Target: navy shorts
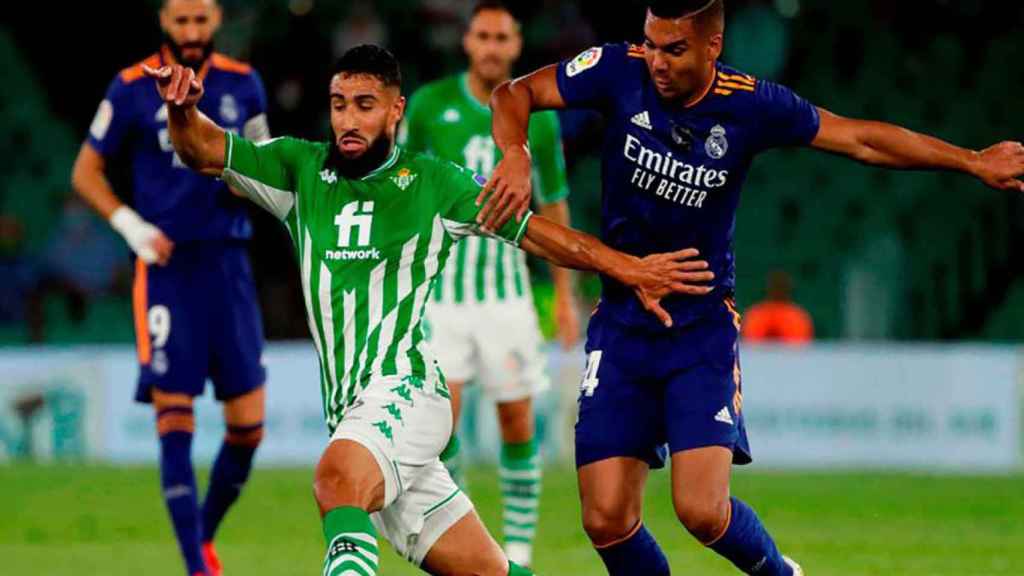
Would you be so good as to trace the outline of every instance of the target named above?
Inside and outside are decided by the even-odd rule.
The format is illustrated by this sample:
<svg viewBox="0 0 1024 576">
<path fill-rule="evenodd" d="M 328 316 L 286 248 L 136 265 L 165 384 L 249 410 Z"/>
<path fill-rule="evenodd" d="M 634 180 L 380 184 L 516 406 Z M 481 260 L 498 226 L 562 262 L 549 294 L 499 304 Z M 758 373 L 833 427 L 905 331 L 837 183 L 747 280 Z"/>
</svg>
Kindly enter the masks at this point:
<svg viewBox="0 0 1024 576">
<path fill-rule="evenodd" d="M 732 450 L 734 464 L 751 463 L 751 454 L 743 421 L 741 375 L 738 350 L 739 316 L 730 298 L 701 319 L 684 327 L 654 332 L 630 327 L 620 323 L 599 308 L 590 321 L 586 348 L 587 365 L 581 386 L 575 441 L 577 467 L 613 457 L 632 457 L 646 461 L 653 468 L 663 467 L 669 455 L 684 450 L 720 445 Z"/>
<path fill-rule="evenodd" d="M 267 377 L 262 362 L 263 339 L 262 322 L 251 268 L 245 244 L 238 241 L 205 241 L 176 246 L 168 266 L 146 265 L 137 259 L 133 291 L 133 305 L 140 370 L 136 401 L 150 402 L 153 387 L 163 392 L 200 396 L 208 378 L 213 382 L 216 398 L 222 401 L 238 397 L 261 387 Z"/>
</svg>

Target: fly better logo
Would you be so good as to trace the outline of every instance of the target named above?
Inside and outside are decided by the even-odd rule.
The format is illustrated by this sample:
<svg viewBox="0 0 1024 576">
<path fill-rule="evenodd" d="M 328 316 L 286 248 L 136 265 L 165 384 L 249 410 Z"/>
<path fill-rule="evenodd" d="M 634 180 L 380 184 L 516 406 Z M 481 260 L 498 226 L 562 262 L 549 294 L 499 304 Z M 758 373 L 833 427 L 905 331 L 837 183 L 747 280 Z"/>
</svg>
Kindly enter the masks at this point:
<svg viewBox="0 0 1024 576">
<path fill-rule="evenodd" d="M 327 260 L 379 260 L 381 256 L 379 250 L 370 246 L 373 218 L 374 202 L 370 201 L 362 202 L 354 201 L 345 205 L 333 221 L 338 228 L 338 239 L 337 246 L 344 250 L 328 250 L 325 255 Z"/>
</svg>

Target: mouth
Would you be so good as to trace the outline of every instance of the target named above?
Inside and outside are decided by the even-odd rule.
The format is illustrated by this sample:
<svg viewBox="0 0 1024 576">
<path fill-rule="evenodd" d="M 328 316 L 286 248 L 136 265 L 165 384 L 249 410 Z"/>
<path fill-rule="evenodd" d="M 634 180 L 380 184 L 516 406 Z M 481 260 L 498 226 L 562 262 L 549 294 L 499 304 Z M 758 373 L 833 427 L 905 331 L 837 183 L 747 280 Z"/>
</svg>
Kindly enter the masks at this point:
<svg viewBox="0 0 1024 576">
<path fill-rule="evenodd" d="M 368 148 L 367 142 L 362 138 L 355 136 L 344 136 L 339 141 L 339 149 L 344 153 L 356 153 L 364 151 Z"/>
</svg>

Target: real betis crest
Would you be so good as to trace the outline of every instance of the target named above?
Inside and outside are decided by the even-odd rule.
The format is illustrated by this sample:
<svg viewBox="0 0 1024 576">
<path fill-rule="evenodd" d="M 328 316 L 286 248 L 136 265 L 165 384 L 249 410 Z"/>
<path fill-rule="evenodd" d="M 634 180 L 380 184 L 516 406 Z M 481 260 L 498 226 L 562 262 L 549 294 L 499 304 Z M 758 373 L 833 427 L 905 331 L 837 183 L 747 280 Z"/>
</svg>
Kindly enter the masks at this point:
<svg viewBox="0 0 1024 576">
<path fill-rule="evenodd" d="M 417 175 L 412 173 L 408 168 L 401 168 L 395 176 L 392 176 L 391 181 L 403 191 L 407 189 L 413 182 L 416 179 Z"/>
</svg>

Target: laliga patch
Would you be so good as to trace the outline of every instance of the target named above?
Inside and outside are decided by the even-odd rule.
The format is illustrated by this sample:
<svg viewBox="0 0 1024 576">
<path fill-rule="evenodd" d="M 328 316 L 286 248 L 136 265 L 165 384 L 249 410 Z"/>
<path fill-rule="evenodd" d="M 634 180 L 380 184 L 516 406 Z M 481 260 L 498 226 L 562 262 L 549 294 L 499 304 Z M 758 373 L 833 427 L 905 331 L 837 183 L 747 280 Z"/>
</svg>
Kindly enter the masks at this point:
<svg viewBox="0 0 1024 576">
<path fill-rule="evenodd" d="M 474 182 L 478 184 L 481 188 L 482 187 L 486 185 L 488 180 L 483 176 L 479 174 L 475 174 L 473 178 Z"/>
<path fill-rule="evenodd" d="M 603 49 L 600 47 L 593 47 L 583 52 L 577 56 L 567 65 L 566 71 L 567 77 L 573 77 L 597 65 L 602 56 Z"/>
</svg>

